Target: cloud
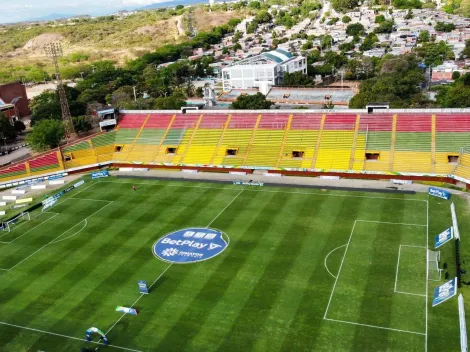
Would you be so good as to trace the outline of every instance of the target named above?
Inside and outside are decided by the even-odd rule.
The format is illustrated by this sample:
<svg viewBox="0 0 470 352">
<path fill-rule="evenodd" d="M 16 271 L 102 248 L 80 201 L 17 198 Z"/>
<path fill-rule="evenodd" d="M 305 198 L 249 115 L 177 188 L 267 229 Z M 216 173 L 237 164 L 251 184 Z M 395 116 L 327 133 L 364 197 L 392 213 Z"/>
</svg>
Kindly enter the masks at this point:
<svg viewBox="0 0 470 352">
<path fill-rule="evenodd" d="M 27 9 L 31 9 L 35 7 L 35 6 L 27 4 L 7 4 L 2 6 L 2 11 L 6 12 L 9 11 L 13 12 L 20 11 Z"/>
<path fill-rule="evenodd" d="M 173 1 L 171 0 L 122 0 L 121 3 L 124 6 L 145 6 L 153 4 L 165 2 L 169 1 Z"/>
</svg>

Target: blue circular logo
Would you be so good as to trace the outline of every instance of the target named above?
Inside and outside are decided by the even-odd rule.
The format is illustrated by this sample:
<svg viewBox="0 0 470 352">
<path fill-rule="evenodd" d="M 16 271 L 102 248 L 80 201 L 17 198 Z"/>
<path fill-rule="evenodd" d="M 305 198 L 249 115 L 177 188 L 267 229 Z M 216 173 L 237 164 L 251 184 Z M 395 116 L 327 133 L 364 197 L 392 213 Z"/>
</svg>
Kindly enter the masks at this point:
<svg viewBox="0 0 470 352">
<path fill-rule="evenodd" d="M 225 250 L 228 245 L 228 236 L 227 241 L 222 237 L 225 235 L 222 231 L 208 228 L 186 228 L 188 229 L 179 230 L 166 235 L 158 240 L 153 246 L 153 252 L 155 256 L 165 262 L 185 264 L 186 263 L 192 263 L 206 260 L 216 256 Z"/>
</svg>

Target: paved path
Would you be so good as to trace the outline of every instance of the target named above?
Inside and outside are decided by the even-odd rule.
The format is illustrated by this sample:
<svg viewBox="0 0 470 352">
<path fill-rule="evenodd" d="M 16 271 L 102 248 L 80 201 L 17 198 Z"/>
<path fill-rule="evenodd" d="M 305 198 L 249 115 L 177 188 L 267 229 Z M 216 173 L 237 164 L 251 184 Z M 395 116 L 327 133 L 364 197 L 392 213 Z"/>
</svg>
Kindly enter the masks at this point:
<svg viewBox="0 0 470 352">
<path fill-rule="evenodd" d="M 147 172 L 128 172 L 112 171 L 111 175 L 158 177 L 187 180 L 197 180 L 206 181 L 210 180 L 219 181 L 248 181 L 252 180 L 257 182 L 272 183 L 291 185 L 313 186 L 318 187 L 322 186 L 327 187 L 342 187 L 362 189 L 369 189 L 392 190 L 390 187 L 396 187 L 397 190 L 404 191 L 413 191 L 427 194 L 429 186 L 424 184 L 416 183 L 408 185 L 401 185 L 393 184 L 388 180 L 345 179 L 335 180 L 322 179 L 318 177 L 285 176 L 279 177 L 252 174 L 246 175 L 236 175 L 225 173 L 212 173 L 208 172 L 192 173 L 176 171 L 150 170 Z M 470 198 L 470 194 L 456 190 L 450 189 L 445 189 L 452 193 L 465 196 Z"/>
</svg>

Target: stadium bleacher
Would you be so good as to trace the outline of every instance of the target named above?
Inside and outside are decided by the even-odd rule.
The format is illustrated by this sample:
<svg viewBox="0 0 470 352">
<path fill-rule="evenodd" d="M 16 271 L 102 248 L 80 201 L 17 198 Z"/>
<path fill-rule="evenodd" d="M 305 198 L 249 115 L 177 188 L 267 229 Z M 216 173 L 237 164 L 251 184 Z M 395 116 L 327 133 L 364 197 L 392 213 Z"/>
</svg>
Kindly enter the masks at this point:
<svg viewBox="0 0 470 352">
<path fill-rule="evenodd" d="M 0 170 L 0 181 L 36 175 L 66 168 L 77 168 L 104 162 L 127 163 L 149 163 L 171 165 L 240 167 L 323 171 L 327 172 L 406 173 L 447 175 L 451 174 L 470 179 L 470 150 L 464 148 L 470 146 L 470 113 L 420 112 L 407 111 L 375 113 L 374 114 L 331 111 L 320 112 L 298 111 L 267 112 L 211 111 L 192 112 L 187 114 L 155 111 L 124 113 L 116 129 L 61 148 L 60 153 L 53 151 Z"/>
</svg>

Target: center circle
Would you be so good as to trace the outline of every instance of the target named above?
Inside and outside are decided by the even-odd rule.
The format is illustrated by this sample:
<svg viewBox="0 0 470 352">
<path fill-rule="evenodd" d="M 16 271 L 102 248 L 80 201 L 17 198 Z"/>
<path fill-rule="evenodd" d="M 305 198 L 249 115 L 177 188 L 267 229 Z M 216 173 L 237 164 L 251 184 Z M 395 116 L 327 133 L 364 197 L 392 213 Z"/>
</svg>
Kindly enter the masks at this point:
<svg viewBox="0 0 470 352">
<path fill-rule="evenodd" d="M 159 259 L 165 262 L 182 264 L 198 262 L 210 259 L 218 255 L 224 251 L 228 245 L 228 241 L 223 238 L 224 233 L 220 230 L 207 228 L 186 228 L 168 234 L 160 238 L 152 247 L 153 254 Z"/>
</svg>

